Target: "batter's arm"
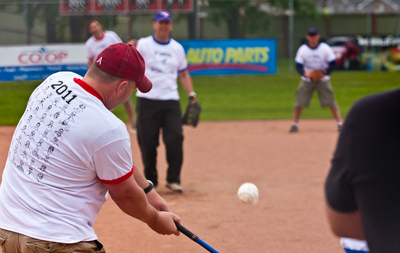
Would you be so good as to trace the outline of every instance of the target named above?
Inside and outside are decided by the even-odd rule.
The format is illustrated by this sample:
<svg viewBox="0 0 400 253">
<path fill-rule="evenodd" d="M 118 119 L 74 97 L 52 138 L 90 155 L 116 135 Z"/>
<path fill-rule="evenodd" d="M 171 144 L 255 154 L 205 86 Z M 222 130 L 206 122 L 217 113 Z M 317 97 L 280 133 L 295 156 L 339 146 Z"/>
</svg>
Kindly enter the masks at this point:
<svg viewBox="0 0 400 253">
<path fill-rule="evenodd" d="M 190 93 L 194 92 L 194 89 L 192 80 L 190 75 L 187 69 L 183 70 L 185 71 L 179 72 L 179 76 L 182 86 L 188 95 L 188 97 Z"/>
<path fill-rule="evenodd" d="M 176 227 L 174 222 L 180 222 L 180 218 L 175 214 L 168 212 L 158 211 L 149 203 L 143 190 L 136 182 L 133 176 L 131 176 L 126 180 L 117 184 L 105 184 L 111 197 L 121 210 L 127 214 L 142 221 L 159 234 L 172 234 L 179 235 L 179 232 Z"/>
<path fill-rule="evenodd" d="M 148 201 L 156 210 L 161 211 L 169 211 L 169 209 L 166 201 L 153 189 L 147 193 L 146 196 Z M 149 185 L 149 183 L 144 176 L 134 164 L 134 171 L 133 175 L 134 179 L 139 186 L 143 189 L 147 188 Z"/>
<path fill-rule="evenodd" d="M 360 213 L 359 211 L 347 212 L 349 213 L 340 212 L 334 209 L 327 203 L 326 206 L 326 212 L 329 224 L 332 231 L 336 236 L 341 237 L 346 237 L 358 239 L 365 240 L 363 230 Z"/>
</svg>

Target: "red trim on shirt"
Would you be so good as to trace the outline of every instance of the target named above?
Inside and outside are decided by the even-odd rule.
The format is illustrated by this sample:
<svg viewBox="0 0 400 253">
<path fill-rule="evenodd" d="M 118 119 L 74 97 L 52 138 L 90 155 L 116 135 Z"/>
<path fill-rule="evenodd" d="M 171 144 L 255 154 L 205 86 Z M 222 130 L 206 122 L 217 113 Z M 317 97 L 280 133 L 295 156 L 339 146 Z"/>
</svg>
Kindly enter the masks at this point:
<svg viewBox="0 0 400 253">
<path fill-rule="evenodd" d="M 73 78 L 74 82 L 81 86 L 84 90 L 96 97 L 102 102 L 104 103 L 102 98 L 98 92 L 93 88 L 85 82 L 82 80 L 77 78 Z"/>
<path fill-rule="evenodd" d="M 100 179 L 100 181 L 104 184 L 108 184 L 113 185 L 121 183 L 128 179 L 133 173 L 134 169 L 133 165 L 132 168 L 130 172 L 123 176 L 119 178 L 111 180 L 104 180 Z"/>
<path fill-rule="evenodd" d="M 99 41 L 103 39 L 105 36 L 105 32 L 107 31 L 103 31 L 102 35 L 100 39 L 98 39 L 94 36 L 93 36 L 95 41 Z"/>
</svg>

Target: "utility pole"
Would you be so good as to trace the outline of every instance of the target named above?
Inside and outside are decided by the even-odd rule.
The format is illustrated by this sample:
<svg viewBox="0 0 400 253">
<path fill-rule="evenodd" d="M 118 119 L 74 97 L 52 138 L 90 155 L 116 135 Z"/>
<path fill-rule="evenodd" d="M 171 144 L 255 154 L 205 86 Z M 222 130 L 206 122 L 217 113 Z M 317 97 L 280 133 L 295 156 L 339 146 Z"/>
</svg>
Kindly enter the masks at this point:
<svg viewBox="0 0 400 253">
<path fill-rule="evenodd" d="M 293 52 L 294 28 L 294 20 L 293 22 L 294 17 L 293 4 L 293 0 L 289 0 L 289 22 L 288 26 L 289 34 L 289 44 L 288 42 L 289 48 L 289 72 L 291 76 L 293 73 Z"/>
<path fill-rule="evenodd" d="M 27 0 L 24 0 L 23 4 L 23 8 L 24 24 L 24 28 L 25 38 L 26 44 L 29 44 L 28 26 L 28 5 Z"/>
</svg>

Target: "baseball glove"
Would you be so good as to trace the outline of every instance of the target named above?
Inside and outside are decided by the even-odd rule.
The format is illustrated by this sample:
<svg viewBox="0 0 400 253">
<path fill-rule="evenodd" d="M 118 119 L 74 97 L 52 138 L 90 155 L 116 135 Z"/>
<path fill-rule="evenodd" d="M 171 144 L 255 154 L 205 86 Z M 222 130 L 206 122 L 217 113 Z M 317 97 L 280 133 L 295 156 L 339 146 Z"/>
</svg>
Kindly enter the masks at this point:
<svg viewBox="0 0 400 253">
<path fill-rule="evenodd" d="M 311 70 L 311 71 L 309 75 L 309 79 L 310 77 L 311 81 L 317 82 L 321 80 L 324 76 L 324 73 L 320 70 Z"/>
<path fill-rule="evenodd" d="M 201 104 L 199 100 L 196 99 L 196 97 L 192 96 L 193 97 L 189 97 L 189 102 L 186 108 L 184 115 L 182 119 L 182 124 L 189 125 L 196 127 L 199 121 L 199 117 L 202 110 Z"/>
</svg>

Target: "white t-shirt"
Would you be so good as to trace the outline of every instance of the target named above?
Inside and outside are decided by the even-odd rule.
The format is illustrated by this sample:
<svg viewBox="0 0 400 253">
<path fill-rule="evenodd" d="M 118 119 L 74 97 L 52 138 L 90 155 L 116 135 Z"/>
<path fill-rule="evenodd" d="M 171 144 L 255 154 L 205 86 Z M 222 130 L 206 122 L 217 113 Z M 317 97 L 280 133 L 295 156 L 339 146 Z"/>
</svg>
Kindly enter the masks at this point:
<svg viewBox="0 0 400 253">
<path fill-rule="evenodd" d="M 305 71 L 312 69 L 327 69 L 330 62 L 335 61 L 336 58 L 334 53 L 330 46 L 325 43 L 321 42 L 317 48 L 310 48 L 308 45 L 304 44 L 298 49 L 295 59 L 296 63 L 302 64 Z M 330 80 L 330 76 L 326 75 L 320 81 L 326 81 Z M 306 81 L 310 81 L 310 79 L 303 76 L 301 78 Z"/>
<path fill-rule="evenodd" d="M 122 41 L 116 33 L 112 31 L 104 31 L 104 37 L 99 40 L 98 40 L 93 36 L 92 36 L 87 40 L 85 44 L 86 52 L 86 58 L 91 59 L 95 60 L 100 53 L 106 48 L 111 45 L 117 43 L 121 43 Z"/>
<path fill-rule="evenodd" d="M 152 83 L 154 87 L 147 93 L 142 93 L 138 89 L 136 95 L 139 97 L 155 100 L 179 100 L 178 86 L 177 81 L 178 73 L 187 69 L 187 63 L 185 53 L 181 44 L 171 38 L 167 43 L 157 42 L 153 36 L 147 36 L 149 37 L 139 39 L 137 49 L 141 54 L 145 61 L 146 69 L 145 74 Z"/>
<path fill-rule="evenodd" d="M 107 197 L 107 189 L 104 184 L 114 184 L 122 182 L 133 174 L 133 166 L 129 134 L 124 123 L 105 107 L 99 94 L 92 88 L 81 80 L 81 76 L 71 72 L 59 72 L 47 78 L 31 95 L 25 112 L 16 128 L 11 144 L 0 188 L 0 228 L 12 231 L 42 240 L 69 243 L 95 240 L 97 237 L 92 227 L 99 212 Z"/>
</svg>

